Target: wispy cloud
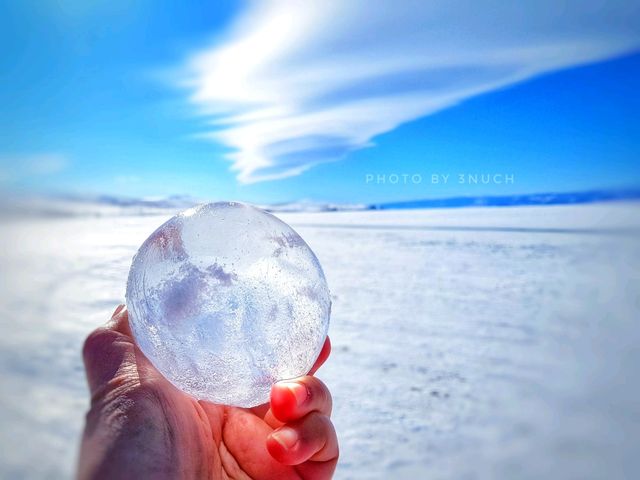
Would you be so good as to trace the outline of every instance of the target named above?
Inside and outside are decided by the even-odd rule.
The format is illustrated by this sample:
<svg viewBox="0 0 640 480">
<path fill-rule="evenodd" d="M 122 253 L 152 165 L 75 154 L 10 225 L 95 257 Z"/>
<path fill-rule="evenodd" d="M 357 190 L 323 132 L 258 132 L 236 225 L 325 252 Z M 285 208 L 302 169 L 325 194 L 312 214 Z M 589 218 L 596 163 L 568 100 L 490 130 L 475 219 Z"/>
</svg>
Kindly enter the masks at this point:
<svg viewBox="0 0 640 480">
<path fill-rule="evenodd" d="M 232 148 L 229 159 L 241 182 L 247 183 L 296 175 L 319 163 L 340 160 L 353 150 L 369 146 L 375 136 L 392 130 L 403 123 L 436 112 L 479 94 L 495 90 L 547 72 L 596 61 L 633 51 L 640 46 L 640 7 L 629 1 L 543 0 L 525 2 L 441 0 L 379 0 L 375 2 L 360 0 L 274 0 L 249 3 L 223 40 L 191 55 L 181 73 L 179 82 L 190 90 L 190 99 L 199 112 L 211 117 L 211 130 L 202 135 Z"/>
<path fill-rule="evenodd" d="M 28 177 L 53 175 L 67 169 L 70 164 L 69 160 L 66 156 L 56 153 L 42 153 L 40 154 L 14 155 L 0 155 L 0 182 L 6 183 L 22 179 Z"/>
</svg>

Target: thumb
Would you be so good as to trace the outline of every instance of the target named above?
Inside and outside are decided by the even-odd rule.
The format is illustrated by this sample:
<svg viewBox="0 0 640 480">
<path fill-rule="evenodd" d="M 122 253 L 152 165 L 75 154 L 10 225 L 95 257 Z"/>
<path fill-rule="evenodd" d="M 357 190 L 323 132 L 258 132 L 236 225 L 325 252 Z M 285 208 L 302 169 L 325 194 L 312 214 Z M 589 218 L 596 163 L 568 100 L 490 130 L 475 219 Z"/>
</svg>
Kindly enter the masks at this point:
<svg viewBox="0 0 640 480">
<path fill-rule="evenodd" d="M 90 391 L 93 395 L 118 374 L 127 365 L 136 364 L 135 349 L 129 326 L 127 308 L 121 304 L 116 310 L 108 323 L 90 333 L 84 343 L 83 350 L 83 358 Z"/>
</svg>

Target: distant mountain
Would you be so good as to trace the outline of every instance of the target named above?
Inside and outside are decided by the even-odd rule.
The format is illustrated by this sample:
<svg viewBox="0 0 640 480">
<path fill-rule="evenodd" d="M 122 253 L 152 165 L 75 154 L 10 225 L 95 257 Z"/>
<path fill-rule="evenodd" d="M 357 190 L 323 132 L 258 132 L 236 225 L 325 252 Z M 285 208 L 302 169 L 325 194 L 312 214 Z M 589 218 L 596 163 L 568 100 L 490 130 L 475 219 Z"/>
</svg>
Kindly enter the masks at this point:
<svg viewBox="0 0 640 480">
<path fill-rule="evenodd" d="M 371 209 L 371 205 L 365 204 L 341 204 L 331 203 L 315 202 L 308 200 L 301 200 L 303 201 L 275 204 L 260 206 L 270 212 L 276 213 L 291 212 L 317 212 L 340 211 L 349 211 L 366 210 Z"/>
<path fill-rule="evenodd" d="M 0 216 L 7 217 L 37 216 L 41 217 L 114 216 L 171 215 L 206 201 L 186 196 L 175 196 L 152 198 L 135 198 L 112 196 L 84 196 L 59 195 L 55 196 L 23 197 L 0 197 Z M 371 204 L 341 204 L 318 202 L 308 200 L 260 206 L 268 211 L 276 213 L 293 212 L 320 212 L 436 208 L 489 207 L 501 207 L 531 205 L 551 205 L 640 200 L 640 189 L 629 190 L 597 190 L 585 192 L 530 194 L 526 195 L 458 197 L 435 199 L 427 199 Z"/>
<path fill-rule="evenodd" d="M 184 196 L 174 196 L 158 198 L 134 198 L 111 196 L 48 195 L 50 196 L 30 196 L 0 197 L 0 216 L 7 217 L 87 217 L 100 217 L 173 214 L 203 202 L 192 198 Z"/>
<path fill-rule="evenodd" d="M 168 196 L 169 197 L 145 198 L 140 199 L 134 198 L 120 197 L 103 195 L 96 198 L 96 202 L 120 207 L 143 207 L 159 209 L 189 208 L 202 202 L 189 196 L 180 195 Z"/>
<path fill-rule="evenodd" d="M 597 190 L 582 192 L 529 194 L 523 195 L 496 196 L 460 197 L 415 200 L 374 204 L 370 205 L 370 209 L 378 210 L 401 209 L 437 208 L 484 207 L 490 206 L 499 207 L 535 205 L 551 205 L 574 204 L 634 200 L 640 200 L 640 189 L 627 189 L 625 190 Z"/>
</svg>

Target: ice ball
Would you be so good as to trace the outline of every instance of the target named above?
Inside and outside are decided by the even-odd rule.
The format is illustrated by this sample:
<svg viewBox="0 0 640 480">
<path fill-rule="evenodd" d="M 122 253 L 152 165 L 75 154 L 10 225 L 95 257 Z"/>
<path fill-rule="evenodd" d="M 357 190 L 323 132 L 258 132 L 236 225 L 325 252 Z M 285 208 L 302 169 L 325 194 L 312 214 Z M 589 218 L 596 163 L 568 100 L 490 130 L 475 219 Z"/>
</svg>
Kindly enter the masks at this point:
<svg viewBox="0 0 640 480">
<path fill-rule="evenodd" d="M 307 374 L 319 354 L 327 334 L 331 304 L 329 290 L 319 261 L 304 240 L 288 225 L 271 214 L 249 205 L 233 202 L 222 202 L 202 205 L 182 212 L 159 227 L 143 244 L 135 256 L 129 273 L 126 297 L 132 331 L 139 348 L 158 370 L 175 386 L 198 399 L 242 407 L 251 407 L 268 402 L 271 385 L 275 382 Z"/>
</svg>

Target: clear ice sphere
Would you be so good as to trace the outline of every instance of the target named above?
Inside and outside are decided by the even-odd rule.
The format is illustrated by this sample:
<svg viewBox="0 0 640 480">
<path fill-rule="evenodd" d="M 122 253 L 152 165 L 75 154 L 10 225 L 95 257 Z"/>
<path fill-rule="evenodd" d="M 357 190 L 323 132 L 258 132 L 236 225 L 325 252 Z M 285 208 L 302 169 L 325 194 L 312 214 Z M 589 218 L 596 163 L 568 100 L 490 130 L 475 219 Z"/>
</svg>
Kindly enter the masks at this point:
<svg viewBox="0 0 640 480">
<path fill-rule="evenodd" d="M 260 405 L 268 401 L 271 386 L 274 382 L 307 374 L 321 350 L 328 331 L 331 304 L 329 290 L 319 261 L 306 243 L 291 227 L 272 215 L 252 206 L 234 202 L 221 202 L 202 205 L 182 212 L 159 227 L 143 244 L 135 256 L 128 277 L 126 298 L 133 335 L 142 352 L 165 377 L 181 390 L 197 398 L 217 403 L 245 407 Z"/>
</svg>

